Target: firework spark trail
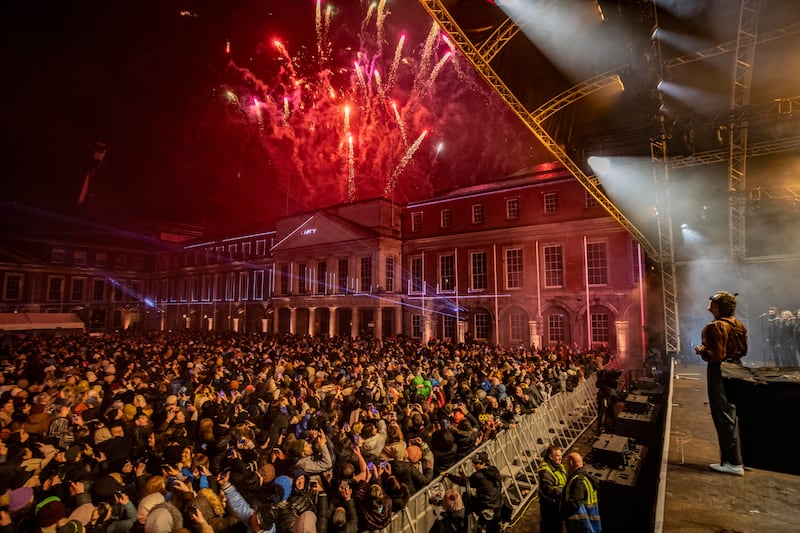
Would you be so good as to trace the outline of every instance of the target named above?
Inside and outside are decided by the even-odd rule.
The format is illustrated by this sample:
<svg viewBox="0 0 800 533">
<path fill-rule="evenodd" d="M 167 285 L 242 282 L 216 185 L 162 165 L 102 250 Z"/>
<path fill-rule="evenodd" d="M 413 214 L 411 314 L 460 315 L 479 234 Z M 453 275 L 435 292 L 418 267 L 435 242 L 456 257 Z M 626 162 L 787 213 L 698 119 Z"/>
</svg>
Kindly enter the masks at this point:
<svg viewBox="0 0 800 533">
<path fill-rule="evenodd" d="M 367 94 L 367 88 L 365 79 L 364 74 L 358 61 L 354 61 L 354 68 L 357 78 L 359 87 L 360 87 L 365 95 Z"/>
<path fill-rule="evenodd" d="M 429 89 L 432 88 L 434 81 L 435 83 L 436 78 L 444 65 L 448 61 L 451 56 L 451 52 L 448 51 L 438 62 L 432 70 L 428 80 L 426 82 Z"/>
<path fill-rule="evenodd" d="M 287 126 L 288 128 L 288 122 L 290 115 L 290 110 L 289 101 L 288 97 L 284 97 L 283 102 L 283 122 L 286 128 Z"/>
<path fill-rule="evenodd" d="M 366 35 L 367 31 L 367 27 L 371 19 L 377 5 L 374 1 L 370 1 L 365 15 L 362 20 L 361 27 L 361 36 Z"/>
<path fill-rule="evenodd" d="M 295 69 L 294 62 L 287 50 L 281 41 L 275 39 L 274 43 L 275 47 L 279 50 L 281 54 L 286 60 L 286 67 L 288 68 L 290 79 L 297 79 L 297 74 Z"/>
<path fill-rule="evenodd" d="M 377 42 L 378 50 L 376 56 L 383 56 L 383 47 L 386 41 L 385 34 L 385 21 L 388 14 L 386 7 L 386 0 L 380 0 L 377 7 L 376 24 Z"/>
<path fill-rule="evenodd" d="M 354 154 L 352 134 L 348 138 L 348 178 L 347 197 L 349 201 L 354 201 L 356 190 L 355 181 Z"/>
<path fill-rule="evenodd" d="M 320 59 L 324 57 L 323 48 L 322 25 L 322 19 L 321 0 L 317 0 L 315 8 L 315 27 L 317 50 L 317 54 Z"/>
<path fill-rule="evenodd" d="M 377 94 L 382 97 L 384 96 L 384 89 L 382 84 L 382 80 L 379 72 L 376 68 L 373 72 L 374 77 L 377 90 Z"/>
<path fill-rule="evenodd" d="M 401 135 L 404 147 L 408 147 L 408 142 L 404 123 L 402 118 L 398 110 L 396 103 L 392 102 L 392 106 L 398 125 Z"/>
<path fill-rule="evenodd" d="M 425 129 L 414 143 L 408 149 L 398 165 L 392 174 L 384 190 L 384 194 L 387 195 L 391 193 L 395 188 L 397 184 L 397 179 L 402 172 L 411 160 L 413 156 L 429 132 Z"/>
<path fill-rule="evenodd" d="M 402 57 L 402 51 L 404 43 L 405 43 L 406 35 L 402 34 L 400 38 L 396 47 L 393 59 L 391 65 L 388 79 L 386 88 L 389 92 L 394 85 L 397 71 L 400 61 Z"/>
<path fill-rule="evenodd" d="M 433 55 L 435 45 L 439 32 L 438 24 L 434 22 L 431 27 L 422 49 L 422 53 L 417 70 L 417 76 L 419 81 L 428 76 L 427 72 L 430 65 L 432 55 Z"/>
</svg>

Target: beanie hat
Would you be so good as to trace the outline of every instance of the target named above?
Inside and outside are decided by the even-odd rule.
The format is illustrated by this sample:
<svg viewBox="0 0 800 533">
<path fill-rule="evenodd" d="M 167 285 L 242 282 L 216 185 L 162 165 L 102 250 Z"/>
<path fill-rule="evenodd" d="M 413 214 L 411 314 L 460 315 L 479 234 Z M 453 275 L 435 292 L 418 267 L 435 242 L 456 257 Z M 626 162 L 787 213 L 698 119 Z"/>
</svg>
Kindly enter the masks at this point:
<svg viewBox="0 0 800 533">
<path fill-rule="evenodd" d="M 25 486 L 9 491 L 10 502 L 8 505 L 8 510 L 12 513 L 21 509 L 22 509 L 30 503 L 33 497 L 33 492 L 32 488 Z"/>
<path fill-rule="evenodd" d="M 36 506 L 36 516 L 37 524 L 42 528 L 54 525 L 66 515 L 66 510 L 63 504 L 58 497 L 52 496 L 45 499 Z"/>
<path fill-rule="evenodd" d="M 303 440 L 296 440 L 289 445 L 288 454 L 290 457 L 298 459 L 302 457 L 306 442 Z"/>
<path fill-rule="evenodd" d="M 160 493 L 156 492 L 157 493 L 152 493 L 142 498 L 137 509 L 136 517 L 138 522 L 142 524 L 145 524 L 147 518 L 152 509 L 159 504 L 164 502 L 165 500 L 164 496 Z"/>
<path fill-rule="evenodd" d="M 175 530 L 183 528 L 183 519 L 181 513 L 175 506 L 167 502 L 163 502 L 154 507 L 147 516 L 144 529 L 145 533 L 171 533 Z"/>
<path fill-rule="evenodd" d="M 277 487 L 279 491 L 282 490 L 282 494 L 276 494 L 277 503 L 288 500 L 291 493 L 293 483 L 289 477 L 285 475 L 281 475 L 276 478 L 273 483 L 275 487 Z"/>
</svg>

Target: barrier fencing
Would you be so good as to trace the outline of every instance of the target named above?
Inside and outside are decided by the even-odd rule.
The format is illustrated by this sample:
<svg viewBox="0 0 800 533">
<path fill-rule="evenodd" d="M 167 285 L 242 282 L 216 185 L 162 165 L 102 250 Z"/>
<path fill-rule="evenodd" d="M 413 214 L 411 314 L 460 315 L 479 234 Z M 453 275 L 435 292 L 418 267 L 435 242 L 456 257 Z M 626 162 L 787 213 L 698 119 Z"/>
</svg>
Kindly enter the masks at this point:
<svg viewBox="0 0 800 533">
<path fill-rule="evenodd" d="M 556 394 L 541 405 L 535 413 L 519 417 L 515 427 L 499 433 L 496 438 L 482 445 L 449 469 L 448 473 L 470 475 L 474 470 L 471 458 L 480 451 L 487 451 L 491 464 L 496 466 L 502 475 L 503 481 L 502 490 L 514 508 L 514 519 L 538 493 L 538 467 L 545 449 L 553 442 L 566 450 L 571 447 L 584 432 L 591 427 L 597 417 L 596 386 L 596 376 L 592 376 L 576 387 L 572 392 Z M 429 501 L 435 486 L 441 483 L 445 489 L 453 487 L 453 483 L 446 479 L 433 480 L 431 485 L 412 496 L 403 510 L 395 514 L 389 526 L 382 531 L 386 533 L 427 533 L 434 523 L 441 508 Z"/>
</svg>

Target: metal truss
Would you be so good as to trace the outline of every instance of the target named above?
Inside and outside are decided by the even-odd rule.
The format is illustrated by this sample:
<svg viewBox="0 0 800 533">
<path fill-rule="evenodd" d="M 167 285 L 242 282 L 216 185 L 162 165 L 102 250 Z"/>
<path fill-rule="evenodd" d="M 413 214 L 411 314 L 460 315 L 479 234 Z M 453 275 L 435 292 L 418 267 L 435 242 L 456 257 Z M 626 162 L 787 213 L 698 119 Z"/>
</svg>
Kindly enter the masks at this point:
<svg viewBox="0 0 800 533">
<path fill-rule="evenodd" d="M 509 17 L 495 30 L 486 42 L 479 48 L 478 52 L 484 59 L 487 63 L 491 62 L 503 47 L 521 31 L 521 28 L 516 25 Z"/>
<path fill-rule="evenodd" d="M 700 152 L 690 156 L 674 156 L 669 159 L 669 164 L 671 168 L 685 168 L 710 164 L 727 163 L 730 155 L 729 150 L 714 150 L 712 151 Z M 745 154 L 746 158 L 750 158 L 764 156 L 773 154 L 800 150 L 800 137 L 790 137 L 792 138 L 781 139 L 756 143 L 748 146 Z"/>
<path fill-rule="evenodd" d="M 574 86 L 553 98 L 532 112 L 533 119 L 541 123 L 559 111 L 584 97 L 621 82 L 616 69 L 602 74 L 597 75 Z"/>
<path fill-rule="evenodd" d="M 659 245 L 659 256 L 662 296 L 663 300 L 665 349 L 669 357 L 675 357 L 680 351 L 680 335 L 677 290 L 677 283 L 675 272 L 673 227 L 671 216 L 670 180 L 670 168 L 668 162 L 668 141 L 670 133 L 662 105 L 658 112 L 658 135 L 650 140 L 651 163 L 656 195 L 656 203 Z M 660 70 L 659 74 L 663 79 L 663 69 L 660 39 L 657 32 L 652 45 Z M 649 12 L 651 27 L 658 28 L 657 8 L 656 0 L 652 0 Z"/>
<path fill-rule="evenodd" d="M 661 275 L 665 331 L 665 348 L 668 354 L 672 356 L 680 352 L 680 341 L 677 296 L 677 285 L 675 273 L 673 238 L 673 228 L 671 216 L 671 203 L 669 191 L 669 167 L 667 163 L 667 140 L 666 135 L 663 131 L 659 138 L 651 140 L 650 144 L 651 152 L 651 163 L 656 191 L 657 216 L 660 253 L 658 257 Z"/>
<path fill-rule="evenodd" d="M 667 70 L 680 66 L 707 59 L 735 51 L 737 47 L 737 40 L 732 40 L 697 52 L 669 60 L 664 62 L 664 65 Z M 797 23 L 757 36 L 756 41 L 756 45 L 790 36 L 800 32 L 800 23 Z"/>
<path fill-rule="evenodd" d="M 485 58 L 468 39 L 449 13 L 438 0 L 419 0 L 421 4 L 460 49 L 476 71 L 506 102 L 537 138 L 572 174 L 609 214 L 639 242 L 650 257 L 659 257 L 657 251 L 645 236 L 605 195 L 598 187 L 599 181 L 596 176 L 587 176 L 583 171 L 565 152 L 525 107 L 494 71 Z"/>
<path fill-rule="evenodd" d="M 749 105 L 759 12 L 761 0 L 742 0 L 736 50 L 734 60 L 731 93 L 731 122 L 729 126 L 729 162 L 728 191 L 735 192 L 744 191 L 746 184 L 746 170 L 748 131 L 748 116 L 739 112 Z M 731 194 L 729 209 L 729 249 L 731 257 L 734 261 L 742 261 L 746 254 L 745 229 L 745 205 L 740 195 Z"/>
</svg>

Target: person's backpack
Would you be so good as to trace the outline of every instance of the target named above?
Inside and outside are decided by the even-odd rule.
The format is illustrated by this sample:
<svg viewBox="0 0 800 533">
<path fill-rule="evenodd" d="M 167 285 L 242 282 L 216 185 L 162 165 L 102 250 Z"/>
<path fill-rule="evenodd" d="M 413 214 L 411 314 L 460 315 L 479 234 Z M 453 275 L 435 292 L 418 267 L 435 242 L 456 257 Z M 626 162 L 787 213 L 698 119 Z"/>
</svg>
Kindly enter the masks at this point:
<svg viewBox="0 0 800 533">
<path fill-rule="evenodd" d="M 724 318 L 720 318 L 719 320 L 726 323 L 731 326 L 729 329 L 725 360 L 734 360 L 738 361 L 746 355 L 748 351 L 748 340 L 746 328 L 738 326 L 734 321 Z"/>
</svg>

